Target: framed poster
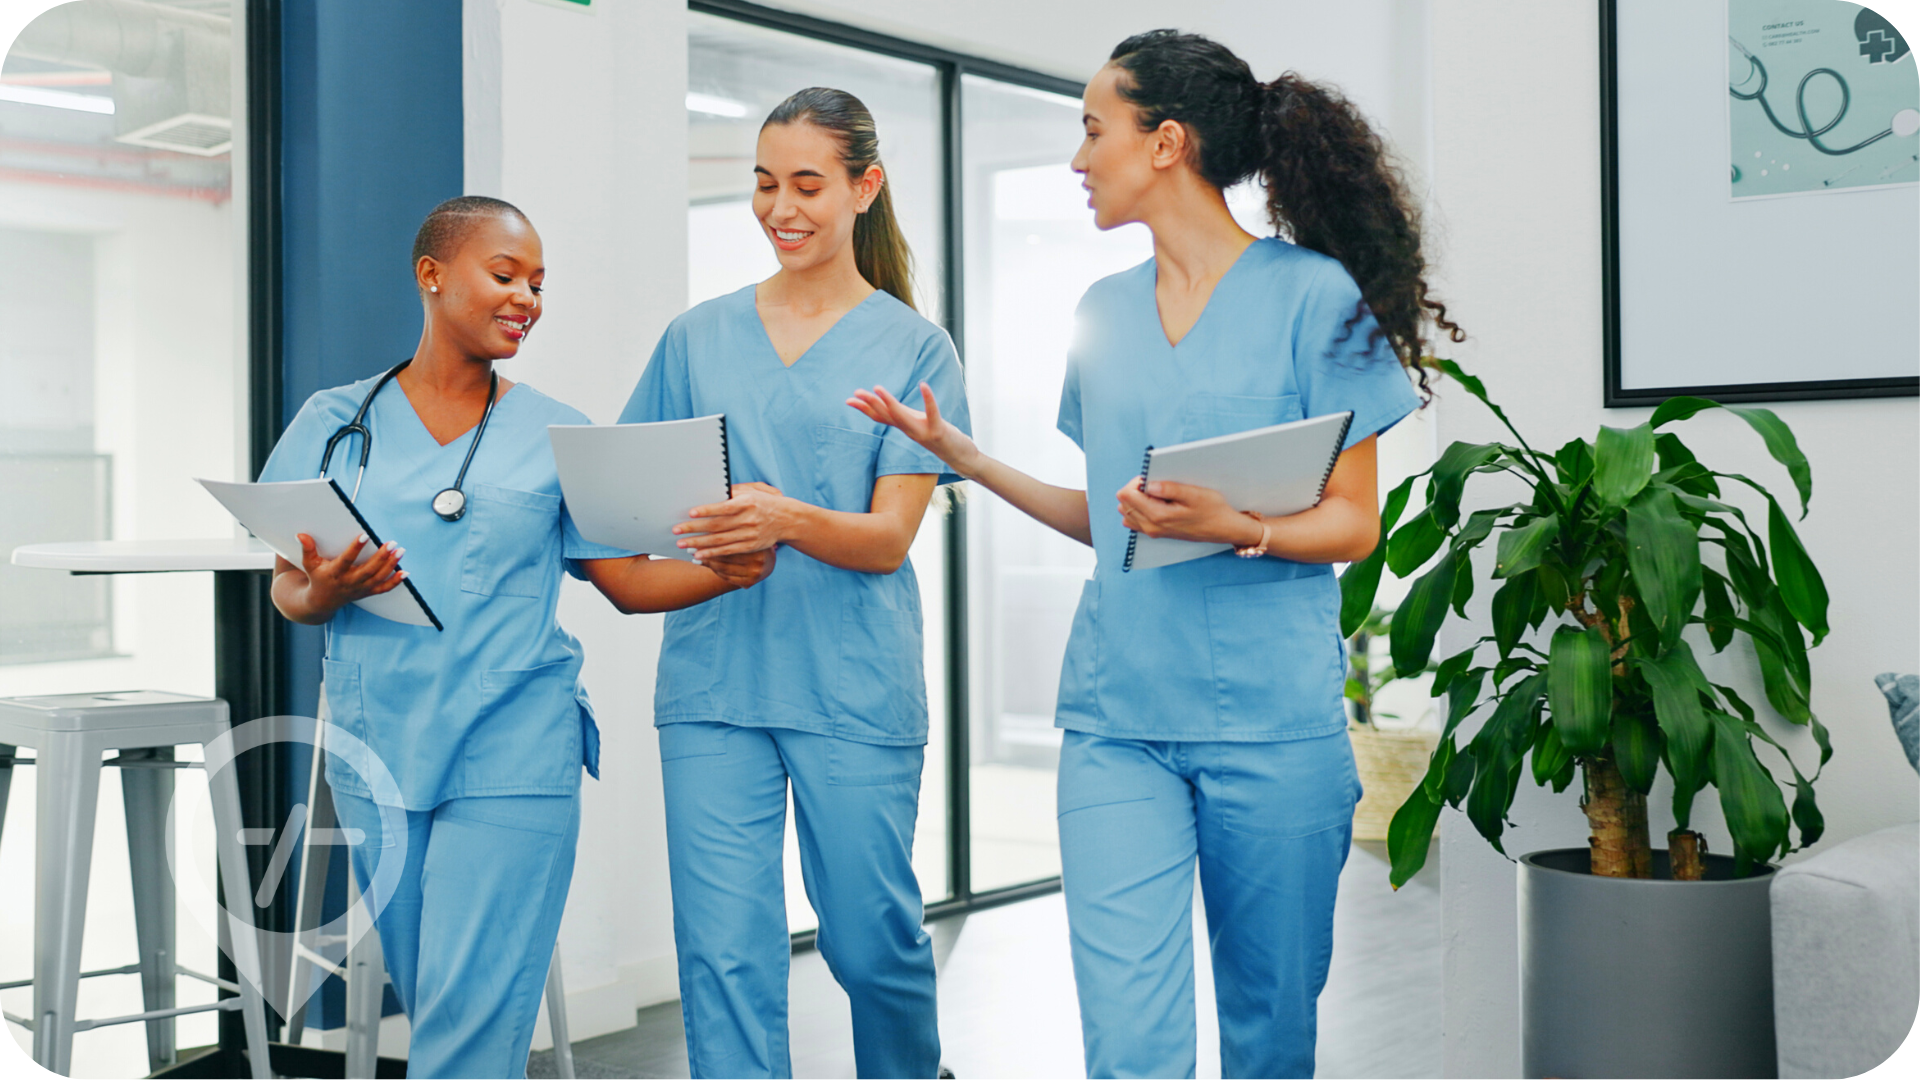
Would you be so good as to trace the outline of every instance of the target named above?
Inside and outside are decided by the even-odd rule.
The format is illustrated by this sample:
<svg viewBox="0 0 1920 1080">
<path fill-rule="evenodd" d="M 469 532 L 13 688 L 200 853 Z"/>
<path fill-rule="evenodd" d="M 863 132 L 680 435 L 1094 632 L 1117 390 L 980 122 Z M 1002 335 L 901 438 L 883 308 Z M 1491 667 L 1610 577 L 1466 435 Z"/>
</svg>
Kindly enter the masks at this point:
<svg viewBox="0 0 1920 1080">
<path fill-rule="evenodd" d="M 1606 406 L 1650 405 L 1683 393 L 1732 402 L 1920 394 L 1920 79 L 1911 45 L 1892 24 L 1865 6 L 1833 0 L 1601 0 L 1602 205 Z"/>
</svg>

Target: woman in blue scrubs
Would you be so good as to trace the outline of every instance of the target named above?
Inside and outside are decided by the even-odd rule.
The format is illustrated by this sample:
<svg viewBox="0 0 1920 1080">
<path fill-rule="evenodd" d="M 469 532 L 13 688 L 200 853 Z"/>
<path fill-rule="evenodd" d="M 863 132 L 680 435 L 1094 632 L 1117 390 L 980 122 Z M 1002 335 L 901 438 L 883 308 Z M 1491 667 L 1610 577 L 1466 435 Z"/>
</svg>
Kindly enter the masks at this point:
<svg viewBox="0 0 1920 1080">
<path fill-rule="evenodd" d="M 758 139 L 753 207 L 782 267 L 771 279 L 694 307 L 669 325 L 621 419 L 633 423 L 725 413 L 734 486 L 729 502 L 695 509 L 679 543 L 702 559 L 782 548 L 779 573 L 761 587 L 668 617 L 658 671 L 654 719 L 660 730 L 676 942 L 690 1067 L 694 1076 L 788 1077 L 788 937 L 781 861 L 789 784 L 806 891 L 819 918 L 817 947 L 850 999 L 859 1076 L 934 1077 L 939 1066 L 934 965 L 911 854 L 928 723 L 919 590 L 907 553 L 944 471 L 935 457 L 899 433 L 845 409 L 851 388 L 880 382 L 903 396 L 921 384 L 935 387 L 962 428 L 967 422 L 960 368 L 949 337 L 912 308 L 907 247 L 893 215 L 871 114 L 849 93 L 817 88 L 795 94 L 770 114 Z"/>
<path fill-rule="evenodd" d="M 855 401 L 869 417 L 896 425 L 965 475 L 1098 554 L 1074 620 L 1061 680 L 1057 722 L 1064 732 L 1057 804 L 1066 896 L 1089 1076 L 1190 1076 L 1195 1068 L 1191 902 L 1196 863 L 1204 892 L 1225 1076 L 1312 1076 L 1317 998 L 1328 972 L 1335 895 L 1359 790 L 1345 730 L 1338 585 L 1330 564 L 1364 558 L 1378 541 L 1374 438 L 1419 406 L 1407 373 L 1427 351 L 1426 327 L 1461 336 L 1427 292 L 1415 213 L 1377 138 L 1356 110 L 1330 91 L 1289 74 L 1263 86 L 1231 51 L 1202 37 L 1158 30 L 1125 40 L 1085 90 L 1085 139 L 1074 161 L 1100 229 L 1141 221 L 1154 233 L 1154 259 L 1096 283 L 1082 299 L 1057 426 L 1086 451 L 1088 491 L 1117 492 L 1117 512 L 1090 514 L 1087 492 L 1047 486 L 985 455 L 927 399 L 924 414 L 879 387 Z M 1345 411 L 1354 413 L 1348 439 L 1314 510 L 1260 521 L 1205 488 L 1138 480 L 1143 449 Z M 1129 532 L 1233 545 L 1238 551 L 1129 574 L 1121 570 Z M 1265 184 L 1272 221 L 1295 241 L 1255 238 L 1235 224 L 1221 192 L 1252 173 Z"/>
<path fill-rule="evenodd" d="M 260 477 L 264 481 L 305 480 L 327 471 L 355 496 L 356 510 L 388 543 L 356 566 L 365 538 L 339 553 L 320 553 L 305 535 L 302 567 L 278 559 L 271 591 L 278 609 L 292 621 L 326 627 L 325 693 L 333 724 L 365 743 L 396 780 L 401 806 L 376 806 L 366 779 L 332 755 L 326 772 L 342 822 L 369 838 L 350 850 L 363 890 L 370 887 L 378 860 L 404 851 L 404 870 L 389 894 L 369 894 L 388 971 L 411 1024 L 410 1075 L 435 1077 L 521 1077 L 571 877 L 579 818 L 580 769 L 597 774 L 598 732 L 580 679 L 581 647 L 555 620 L 562 571 L 590 580 L 624 612 L 680 608 L 752 585 L 772 570 L 771 552 L 707 559 L 706 567 L 644 558 L 583 540 L 563 503 L 546 427 L 589 422 L 577 410 L 494 374 L 494 361 L 514 356 L 540 317 L 544 265 L 539 237 L 518 209 L 498 200 L 463 196 L 436 207 L 419 230 L 413 257 L 425 324 L 418 348 L 396 372 L 313 394 L 281 438 Z M 409 580 L 444 627 L 403 625 L 351 605 L 397 587 Z M 374 445 L 361 476 L 358 432 L 328 454 L 330 437 L 353 422 L 362 405 Z"/>
</svg>

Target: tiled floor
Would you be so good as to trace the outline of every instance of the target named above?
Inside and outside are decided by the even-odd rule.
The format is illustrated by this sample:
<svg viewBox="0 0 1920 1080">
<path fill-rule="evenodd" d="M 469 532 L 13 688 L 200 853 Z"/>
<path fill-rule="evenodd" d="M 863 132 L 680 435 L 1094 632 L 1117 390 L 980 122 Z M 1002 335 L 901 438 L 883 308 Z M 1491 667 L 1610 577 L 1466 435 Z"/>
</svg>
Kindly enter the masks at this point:
<svg viewBox="0 0 1920 1080">
<path fill-rule="evenodd" d="M 1332 971 L 1320 1004 L 1319 1075 L 1326 1076 L 1407 1077 L 1438 1076 L 1441 1069 L 1440 948 L 1437 857 L 1403 890 L 1389 890 L 1382 845 L 1358 844 L 1342 876 Z M 961 1078 L 1012 1077 L 1078 1077 L 1084 1075 L 1063 900 L 1055 895 L 932 924 L 941 972 L 940 1017 L 946 1064 Z M 793 957 L 790 1025 L 793 1070 L 797 1077 L 851 1077 L 854 1066 L 847 1002 L 816 952 Z M 637 1027 L 573 1045 L 579 1077 L 684 1077 L 688 1073 L 677 1002 L 640 1010 Z M 1217 1034 L 1211 1016 L 1211 983 L 1203 948 L 1196 950 L 1201 1077 L 1219 1077 Z M 538 1053 L 530 1063 L 529 1076 L 553 1077 L 551 1053 Z M 1196 912 L 1196 930 L 1203 934 L 1203 921 Z"/>
</svg>

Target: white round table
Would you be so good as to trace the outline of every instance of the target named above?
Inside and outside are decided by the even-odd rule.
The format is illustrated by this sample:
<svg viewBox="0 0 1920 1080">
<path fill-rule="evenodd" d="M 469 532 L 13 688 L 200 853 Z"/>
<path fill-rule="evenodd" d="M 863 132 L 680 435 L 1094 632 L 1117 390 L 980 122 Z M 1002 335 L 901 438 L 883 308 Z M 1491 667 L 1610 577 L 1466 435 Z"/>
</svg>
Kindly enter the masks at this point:
<svg viewBox="0 0 1920 1080">
<path fill-rule="evenodd" d="M 261 541 L 251 538 L 83 541 L 35 544 L 14 548 L 10 561 L 17 566 L 69 571 L 78 574 L 208 571 L 268 571 L 274 567 L 275 554 Z"/>
</svg>

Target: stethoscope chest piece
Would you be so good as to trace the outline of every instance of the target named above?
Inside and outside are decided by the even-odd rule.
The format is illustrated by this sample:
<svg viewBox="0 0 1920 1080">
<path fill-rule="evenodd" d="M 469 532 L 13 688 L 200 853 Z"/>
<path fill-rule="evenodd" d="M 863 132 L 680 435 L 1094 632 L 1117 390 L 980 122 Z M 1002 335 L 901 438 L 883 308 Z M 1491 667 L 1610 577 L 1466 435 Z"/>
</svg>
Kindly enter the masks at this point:
<svg viewBox="0 0 1920 1080">
<path fill-rule="evenodd" d="M 431 505 L 435 513 L 445 521 L 454 522 L 462 518 L 467 508 L 467 500 L 460 488 L 449 488 L 441 491 L 433 499 Z"/>
</svg>

